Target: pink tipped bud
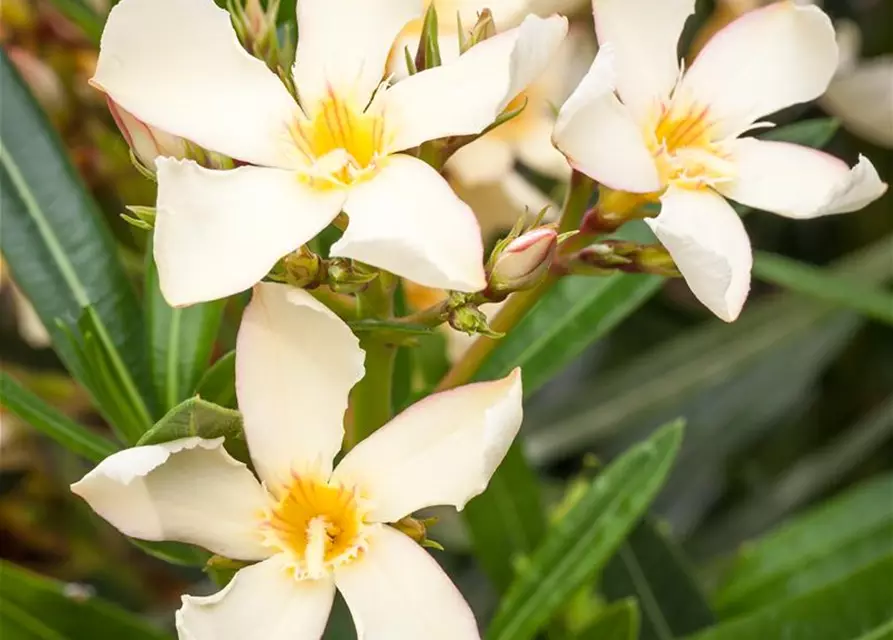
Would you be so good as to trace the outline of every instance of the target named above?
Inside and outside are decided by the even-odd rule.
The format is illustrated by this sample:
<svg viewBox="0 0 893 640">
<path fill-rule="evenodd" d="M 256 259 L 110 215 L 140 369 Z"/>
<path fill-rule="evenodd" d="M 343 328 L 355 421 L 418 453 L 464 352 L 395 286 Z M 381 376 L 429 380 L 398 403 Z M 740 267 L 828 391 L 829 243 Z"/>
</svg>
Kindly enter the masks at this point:
<svg viewBox="0 0 893 640">
<path fill-rule="evenodd" d="M 553 228 L 542 227 L 530 231 L 509 242 L 497 256 L 490 271 L 489 288 L 492 292 L 502 293 L 532 288 L 546 275 L 553 261 L 558 245 L 558 234 Z"/>
<path fill-rule="evenodd" d="M 153 172 L 156 170 L 155 159 L 160 156 L 172 157 L 182 159 L 189 156 L 187 140 L 154 128 L 141 121 L 112 100 L 107 97 L 109 109 L 118 127 L 128 144 L 137 160 L 147 169 Z"/>
</svg>

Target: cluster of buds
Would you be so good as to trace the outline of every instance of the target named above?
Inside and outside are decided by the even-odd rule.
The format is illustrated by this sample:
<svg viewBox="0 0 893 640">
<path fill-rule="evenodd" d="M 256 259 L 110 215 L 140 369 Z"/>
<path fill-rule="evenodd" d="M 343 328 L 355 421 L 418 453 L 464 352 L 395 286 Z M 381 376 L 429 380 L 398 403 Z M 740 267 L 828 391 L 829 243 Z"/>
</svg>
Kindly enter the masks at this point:
<svg viewBox="0 0 893 640">
<path fill-rule="evenodd" d="M 228 0 L 227 7 L 233 19 L 233 25 L 241 43 L 251 54 L 262 60 L 290 86 L 291 80 L 290 75 L 287 71 L 292 66 L 294 50 L 293 32 L 285 31 L 280 39 L 280 33 L 277 29 L 277 19 L 281 0 L 269 0 L 265 9 L 260 0 Z"/>
<path fill-rule="evenodd" d="M 380 275 L 379 271 L 356 261 L 345 258 L 324 259 L 304 246 L 282 258 L 270 273 L 270 278 L 276 281 L 285 282 L 298 288 L 311 289 L 327 285 L 334 293 L 351 294 L 362 291 Z"/>
<path fill-rule="evenodd" d="M 640 244 L 633 242 L 608 239 L 591 245 L 572 256 L 567 265 L 567 272 L 574 274 L 600 275 L 617 270 L 630 273 L 645 273 L 678 278 L 680 274 L 668 251 L 661 244 Z"/>
</svg>

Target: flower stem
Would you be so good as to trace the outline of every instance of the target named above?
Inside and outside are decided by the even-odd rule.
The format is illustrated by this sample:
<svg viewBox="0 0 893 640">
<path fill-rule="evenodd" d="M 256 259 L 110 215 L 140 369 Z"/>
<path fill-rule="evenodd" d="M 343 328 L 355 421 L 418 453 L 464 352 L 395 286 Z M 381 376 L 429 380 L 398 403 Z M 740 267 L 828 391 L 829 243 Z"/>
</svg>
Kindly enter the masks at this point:
<svg viewBox="0 0 893 640">
<path fill-rule="evenodd" d="M 558 281 L 561 275 L 549 274 L 541 283 L 532 289 L 514 294 L 507 301 L 490 325 L 493 332 L 508 333 Z M 438 391 L 450 389 L 471 381 L 497 344 L 497 340 L 480 335 L 436 387 Z M 594 181 L 582 174 L 575 171 L 572 176 L 569 190 L 563 207 L 559 228 L 559 234 L 578 229 L 585 213 L 594 188 Z"/>
<path fill-rule="evenodd" d="M 397 347 L 371 332 L 360 340 L 360 345 L 365 353 L 365 375 L 354 387 L 350 395 L 351 418 L 345 436 L 345 448 L 349 449 L 367 437 L 390 420 L 392 416 L 392 385 Z M 361 318 L 387 318 L 393 314 L 396 279 L 390 274 L 382 272 L 379 277 L 369 284 L 368 288 L 357 295 L 358 303 L 357 307 Z"/>
<path fill-rule="evenodd" d="M 397 350 L 395 346 L 382 341 L 373 335 L 361 341 L 361 346 L 365 352 L 365 376 L 353 389 L 350 396 L 350 404 L 352 411 L 352 424 L 346 435 L 345 448 L 348 449 L 356 445 L 390 420 L 392 416 L 392 383 Z"/>
</svg>

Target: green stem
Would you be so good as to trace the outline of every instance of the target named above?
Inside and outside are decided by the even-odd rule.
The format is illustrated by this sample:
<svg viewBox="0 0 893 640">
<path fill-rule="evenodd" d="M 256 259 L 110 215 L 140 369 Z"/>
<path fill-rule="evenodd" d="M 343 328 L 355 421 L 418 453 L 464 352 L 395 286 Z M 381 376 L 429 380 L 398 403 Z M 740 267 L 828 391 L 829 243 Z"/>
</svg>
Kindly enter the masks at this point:
<svg viewBox="0 0 893 640">
<path fill-rule="evenodd" d="M 492 330 L 499 333 L 507 333 L 527 314 L 545 293 L 553 287 L 560 277 L 556 274 L 549 274 L 540 284 L 532 289 L 514 294 L 506 302 L 490 325 Z M 463 356 L 451 369 L 438 385 L 437 391 L 453 388 L 471 381 L 484 362 L 497 345 L 497 340 L 480 335 Z M 588 207 L 595 183 L 583 174 L 574 171 L 559 225 L 559 233 L 564 233 L 578 228 Z"/>
<path fill-rule="evenodd" d="M 365 352 L 365 376 L 353 389 L 350 396 L 350 403 L 352 410 L 352 428 L 347 431 L 345 445 L 348 450 L 373 433 L 392 418 L 392 385 L 397 349 L 394 345 L 388 344 L 373 336 L 371 336 L 360 343 Z"/>
<path fill-rule="evenodd" d="M 351 421 L 345 437 L 345 448 L 349 449 L 370 435 L 392 418 L 392 387 L 397 347 L 372 333 L 360 339 L 360 345 L 365 353 L 365 375 L 353 389 L 350 396 Z M 390 274 L 382 272 L 380 276 L 369 284 L 366 290 L 357 295 L 357 308 L 360 318 L 387 318 L 393 315 L 396 279 Z"/>
</svg>

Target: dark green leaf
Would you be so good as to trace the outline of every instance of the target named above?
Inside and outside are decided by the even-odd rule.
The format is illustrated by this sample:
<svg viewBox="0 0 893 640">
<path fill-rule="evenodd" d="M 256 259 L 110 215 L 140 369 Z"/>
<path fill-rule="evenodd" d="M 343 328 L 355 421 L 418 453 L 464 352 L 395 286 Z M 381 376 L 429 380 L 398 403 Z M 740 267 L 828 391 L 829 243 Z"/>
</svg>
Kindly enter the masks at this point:
<svg viewBox="0 0 893 640">
<path fill-rule="evenodd" d="M 230 351 L 219 358 L 206 372 L 197 385 L 195 391 L 196 395 L 208 401 L 220 406 L 232 409 L 237 408 L 237 400 L 235 392 L 235 351 Z"/>
<path fill-rule="evenodd" d="M 854 310 L 870 318 L 893 325 L 893 294 L 878 288 L 867 286 L 857 279 L 836 276 L 826 270 L 778 255 L 764 252 L 756 252 L 753 270 L 757 278 L 834 305 Z"/>
<path fill-rule="evenodd" d="M 64 154 L 57 137 L 5 54 L 0 51 L 0 92 L 3 96 L 3 116 L 0 120 L 0 208 L 3 212 L 3 232 L 0 236 L 0 247 L 16 281 L 34 306 L 40 318 L 52 335 L 57 352 L 74 376 L 87 386 L 96 401 L 107 401 L 85 382 L 89 376 L 75 346 L 69 342 L 58 321 L 73 332 L 86 309 L 93 308 L 95 338 L 107 353 L 116 385 L 127 397 L 122 400 L 140 421 L 135 427 L 147 428 L 150 423 L 151 389 L 143 341 L 144 333 L 140 311 L 131 286 L 117 257 L 115 245 L 96 208 Z M 100 404 L 99 408 L 107 415 L 114 414 Z"/>
<path fill-rule="evenodd" d="M 43 640 L 94 640 L 100 638 L 117 638 L 131 640 L 169 640 L 170 636 L 144 622 L 134 615 L 97 597 L 90 595 L 86 588 L 57 582 L 32 573 L 5 561 L 0 561 L 0 627 L 3 631 L 3 638 L 12 629 L 22 630 L 24 635 L 10 635 L 10 638 L 39 638 Z"/>
<path fill-rule="evenodd" d="M 759 138 L 766 140 L 783 141 L 819 149 L 827 145 L 835 134 L 839 127 L 839 122 L 832 118 L 818 118 L 798 122 L 780 127 L 768 129 L 759 134 Z"/>
<path fill-rule="evenodd" d="M 14 414 L 37 430 L 53 439 L 68 450 L 93 462 L 98 462 L 118 450 L 118 446 L 106 438 L 95 433 L 90 429 L 71 420 L 61 412 L 47 404 L 39 397 L 22 387 L 4 372 L 0 371 L 0 404 Z"/>
<path fill-rule="evenodd" d="M 487 633 L 488 640 L 526 640 L 534 637 L 578 589 L 590 582 L 604 566 L 642 515 L 664 482 L 680 446 L 682 435 L 682 423 L 677 423 L 660 430 L 650 439 L 632 448 L 606 468 L 592 483 L 588 490 L 563 518 L 558 521 L 512 583 L 503 599 Z"/>
<path fill-rule="evenodd" d="M 893 634 L 893 601 L 890 590 L 893 573 L 893 555 L 888 555 L 884 559 L 866 567 L 844 579 L 794 599 L 763 608 L 748 616 L 736 618 L 724 624 L 689 637 L 689 640 L 752 640 L 757 639 L 776 640 L 888 640 Z"/>
<path fill-rule="evenodd" d="M 715 619 L 704 596 L 692 575 L 690 567 L 681 550 L 658 529 L 647 517 L 633 532 L 606 567 L 602 577 L 602 590 L 610 600 L 634 595 L 640 604 L 643 621 L 641 640 L 668 640 L 697 631 L 715 623 Z"/>
<path fill-rule="evenodd" d="M 815 508 L 759 540 L 745 545 L 725 579 L 715 598 L 718 610 L 726 617 L 754 610 L 824 586 L 842 578 L 889 553 L 893 532 L 893 475 L 888 475 L 867 483 Z"/>
<path fill-rule="evenodd" d="M 199 437 L 209 439 L 220 437 L 243 439 L 242 418 L 238 411 L 219 406 L 198 397 L 193 397 L 182 402 L 171 410 L 139 439 L 138 445 L 157 444 L 188 437 Z"/>
<path fill-rule="evenodd" d="M 538 462 L 548 462 L 589 447 L 625 428 L 633 427 L 660 410 L 676 407 L 681 398 L 728 378 L 735 372 L 760 360 L 792 339 L 834 318 L 836 310 L 830 305 L 786 294 L 758 302 L 731 326 L 716 321 L 697 328 L 631 362 L 612 374 L 594 395 L 569 404 L 558 418 L 551 420 L 548 428 L 528 436 L 528 453 Z M 893 275 L 893 238 L 888 237 L 834 264 L 832 273 L 879 284 Z"/>
<path fill-rule="evenodd" d="M 567 365 L 592 343 L 602 337 L 655 293 L 662 279 L 652 276 L 616 274 L 605 278 L 565 278 L 543 297 L 531 311 L 500 343 L 478 372 L 476 379 L 485 380 L 505 376 L 516 366 L 523 367 L 525 395 L 530 395 Z M 541 540 L 546 527 L 537 478 L 524 457 L 520 442 L 516 442 L 490 482 L 487 491 L 470 502 L 463 513 L 475 549 L 494 585 L 502 591 L 514 574 L 513 563 L 516 558 L 533 551 Z M 621 236 L 633 240 L 644 241 L 648 235 L 643 225 L 634 225 Z"/>
<path fill-rule="evenodd" d="M 639 608 L 634 599 L 630 598 L 613 603 L 602 610 L 591 624 L 575 636 L 575 640 L 637 640 L 639 636 L 640 618 Z"/>
<path fill-rule="evenodd" d="M 144 552 L 167 563 L 182 566 L 203 567 L 211 556 L 209 552 L 196 546 L 183 543 L 166 541 L 156 542 L 128 538 L 129 541 Z"/>
<path fill-rule="evenodd" d="M 153 262 L 151 248 L 147 250 L 146 281 L 146 307 L 152 377 L 159 406 L 166 410 L 192 395 L 199 380 L 207 368 L 221 322 L 226 300 L 211 301 L 182 308 L 174 308 L 167 304 L 159 288 L 157 268 Z"/>
</svg>

